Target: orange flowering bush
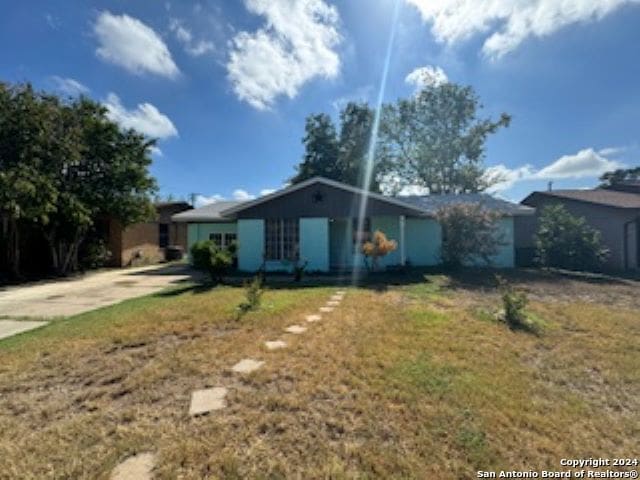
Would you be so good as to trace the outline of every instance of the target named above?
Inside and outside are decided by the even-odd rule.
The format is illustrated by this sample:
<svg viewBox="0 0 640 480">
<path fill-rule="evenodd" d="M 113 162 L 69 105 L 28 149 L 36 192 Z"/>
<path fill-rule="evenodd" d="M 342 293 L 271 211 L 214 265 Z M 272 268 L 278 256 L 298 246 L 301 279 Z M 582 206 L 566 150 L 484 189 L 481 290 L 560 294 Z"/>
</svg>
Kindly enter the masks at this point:
<svg viewBox="0 0 640 480">
<path fill-rule="evenodd" d="M 397 242 L 394 240 L 389 240 L 382 231 L 378 230 L 374 232 L 372 240 L 365 242 L 362 246 L 362 252 L 371 263 L 370 269 L 378 269 L 378 261 L 380 257 L 383 257 L 397 249 Z M 366 263 L 369 267 L 369 262 Z"/>
</svg>

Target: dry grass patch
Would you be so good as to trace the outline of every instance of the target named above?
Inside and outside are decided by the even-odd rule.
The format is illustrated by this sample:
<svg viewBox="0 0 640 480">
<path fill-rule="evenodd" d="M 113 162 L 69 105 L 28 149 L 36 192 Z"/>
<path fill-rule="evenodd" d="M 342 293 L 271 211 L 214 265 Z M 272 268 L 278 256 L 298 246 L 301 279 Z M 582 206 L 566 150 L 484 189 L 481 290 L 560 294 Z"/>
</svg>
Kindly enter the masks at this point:
<svg viewBox="0 0 640 480">
<path fill-rule="evenodd" d="M 638 311 L 595 303 L 547 301 L 535 282 L 522 283 L 537 295 L 529 309 L 547 325 L 542 336 L 512 331 L 483 313 L 497 307 L 498 295 L 492 286 L 461 285 L 458 280 L 440 276 L 410 285 L 373 289 L 350 289 L 341 305 L 302 335 L 283 335 L 283 328 L 314 312 L 334 291 L 328 287 L 267 290 L 260 309 L 234 323 L 234 308 L 242 300 L 243 290 L 231 288 L 144 299 L 82 316 L 0 344 L 0 429 L 4 434 L 0 447 L 0 478 L 106 478 L 117 462 L 132 453 L 151 450 L 158 453 L 157 479 L 236 478 L 475 478 L 476 469 L 557 468 L 560 457 L 632 456 L 640 433 L 640 345 Z M 211 386 L 229 386 L 228 408 L 205 417 L 189 418 L 187 414 L 190 391 Z M 247 376 L 233 375 L 229 367 L 246 357 L 267 361 L 261 369 Z M 285 336 L 289 347 L 267 353 L 262 343 Z"/>
</svg>

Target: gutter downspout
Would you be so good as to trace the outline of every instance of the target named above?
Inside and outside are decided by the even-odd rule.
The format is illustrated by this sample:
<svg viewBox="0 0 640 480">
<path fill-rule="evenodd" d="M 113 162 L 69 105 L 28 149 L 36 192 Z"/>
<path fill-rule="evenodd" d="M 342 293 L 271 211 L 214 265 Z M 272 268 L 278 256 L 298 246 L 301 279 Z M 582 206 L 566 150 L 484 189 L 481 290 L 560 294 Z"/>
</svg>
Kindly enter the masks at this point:
<svg viewBox="0 0 640 480">
<path fill-rule="evenodd" d="M 629 270 L 629 241 L 628 234 L 629 226 L 633 224 L 633 225 L 637 225 L 637 218 L 624 223 L 623 228 L 623 244 L 624 266 L 625 271 Z M 638 240 L 636 237 L 636 246 L 638 242 Z M 638 260 L 636 258 L 636 263 Z"/>
<path fill-rule="evenodd" d="M 406 261 L 405 232 L 406 219 L 404 215 L 399 216 L 400 238 L 400 260 L 401 266 L 405 267 Z"/>
</svg>

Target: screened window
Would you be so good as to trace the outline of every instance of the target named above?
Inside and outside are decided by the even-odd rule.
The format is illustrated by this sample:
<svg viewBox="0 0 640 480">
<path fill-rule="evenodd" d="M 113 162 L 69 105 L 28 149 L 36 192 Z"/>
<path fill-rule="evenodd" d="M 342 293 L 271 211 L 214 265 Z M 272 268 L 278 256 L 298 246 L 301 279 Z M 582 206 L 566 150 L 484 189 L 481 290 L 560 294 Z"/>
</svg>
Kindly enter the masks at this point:
<svg viewBox="0 0 640 480">
<path fill-rule="evenodd" d="M 360 250 L 360 246 L 371 239 L 371 223 L 370 218 L 366 217 L 364 220 L 361 231 L 358 230 L 359 226 L 359 222 L 358 218 L 353 218 L 352 222 L 353 242 L 354 250 Z"/>
<path fill-rule="evenodd" d="M 266 260 L 298 260 L 299 233 L 299 224 L 297 219 L 267 219 L 265 222 L 265 252 Z"/>
<path fill-rule="evenodd" d="M 223 245 L 223 235 L 220 233 L 211 233 L 209 236 L 209 240 L 213 241 L 216 246 L 222 247 Z"/>
<path fill-rule="evenodd" d="M 226 233 L 224 236 L 224 246 L 228 247 L 237 241 L 237 235 L 234 233 Z"/>
</svg>

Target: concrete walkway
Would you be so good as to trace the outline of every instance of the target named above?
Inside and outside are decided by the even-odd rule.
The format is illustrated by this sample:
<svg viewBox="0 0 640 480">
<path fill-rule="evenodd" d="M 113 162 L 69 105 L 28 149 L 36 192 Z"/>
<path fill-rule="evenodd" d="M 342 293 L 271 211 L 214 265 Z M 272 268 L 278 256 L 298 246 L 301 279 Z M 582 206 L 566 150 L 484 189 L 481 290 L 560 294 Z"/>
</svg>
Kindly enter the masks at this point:
<svg viewBox="0 0 640 480">
<path fill-rule="evenodd" d="M 5 320 L 0 320 L 0 339 L 6 338 L 27 331 L 46 325 L 49 322 L 41 321 L 27 321 Z"/>
<path fill-rule="evenodd" d="M 191 278 L 192 272 L 186 265 L 158 265 L 136 268 L 112 270 L 87 274 L 77 278 L 48 281 L 30 285 L 0 288 L 0 318 L 13 319 L 28 317 L 42 319 L 70 316 L 118 303 L 124 300 L 150 294 Z"/>
</svg>

